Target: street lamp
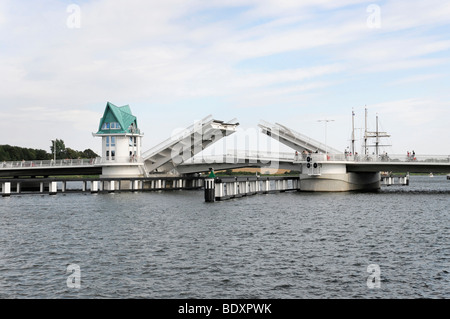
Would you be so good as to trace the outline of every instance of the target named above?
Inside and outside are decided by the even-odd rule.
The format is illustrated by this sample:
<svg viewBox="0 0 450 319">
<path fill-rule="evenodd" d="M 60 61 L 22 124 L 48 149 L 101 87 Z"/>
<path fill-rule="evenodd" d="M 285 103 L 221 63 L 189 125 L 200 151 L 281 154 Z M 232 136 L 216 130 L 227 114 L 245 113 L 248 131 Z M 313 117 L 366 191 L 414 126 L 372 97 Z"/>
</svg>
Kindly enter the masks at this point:
<svg viewBox="0 0 450 319">
<path fill-rule="evenodd" d="M 53 149 L 54 156 L 54 160 L 56 163 L 56 138 L 55 140 L 51 140 L 52 143 L 53 141 L 54 151 Z"/>
<path fill-rule="evenodd" d="M 318 120 L 318 122 L 325 122 L 325 147 L 326 155 L 328 154 L 327 147 L 328 149 L 327 144 L 327 126 L 328 122 L 333 122 L 334 120 L 325 119 L 323 120 Z"/>
</svg>

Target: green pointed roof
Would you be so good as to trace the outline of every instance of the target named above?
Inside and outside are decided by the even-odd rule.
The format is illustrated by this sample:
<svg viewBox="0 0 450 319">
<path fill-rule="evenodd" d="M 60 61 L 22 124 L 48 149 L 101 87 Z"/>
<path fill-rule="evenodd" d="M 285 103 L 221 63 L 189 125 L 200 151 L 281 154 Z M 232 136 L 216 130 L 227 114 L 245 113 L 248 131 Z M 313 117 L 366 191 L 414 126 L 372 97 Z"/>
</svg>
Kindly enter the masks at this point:
<svg viewBox="0 0 450 319">
<path fill-rule="evenodd" d="M 100 122 L 97 134 L 125 133 L 133 133 L 130 131 L 130 127 L 133 123 L 135 129 L 134 133 L 139 133 L 137 123 L 137 119 L 131 112 L 129 105 L 121 106 L 119 107 L 109 102 L 107 103 L 103 116 L 100 120 Z M 108 126 L 110 127 L 105 129 L 104 124 L 106 123 L 118 123 L 120 126 L 120 128 Z"/>
</svg>

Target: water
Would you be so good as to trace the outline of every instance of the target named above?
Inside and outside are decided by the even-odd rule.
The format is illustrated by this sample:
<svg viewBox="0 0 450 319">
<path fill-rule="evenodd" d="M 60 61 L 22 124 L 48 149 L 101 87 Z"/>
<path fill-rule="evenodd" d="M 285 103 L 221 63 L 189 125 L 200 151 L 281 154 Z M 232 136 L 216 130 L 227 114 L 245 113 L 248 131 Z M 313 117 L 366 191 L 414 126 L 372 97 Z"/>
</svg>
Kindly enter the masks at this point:
<svg viewBox="0 0 450 319">
<path fill-rule="evenodd" d="M 450 182 L 440 175 L 433 178 L 412 176 L 410 186 L 385 187 L 378 193 L 288 193 L 261 195 L 215 203 L 204 203 L 203 191 L 185 191 L 100 194 L 18 195 L 0 199 L 0 298 L 279 298 L 450 298 L 450 269 L 449 230 Z M 67 266 L 72 264 L 79 265 L 81 277 L 80 288 L 69 288 Z M 369 264 L 378 264 L 380 271 L 380 288 L 368 289 Z"/>
</svg>

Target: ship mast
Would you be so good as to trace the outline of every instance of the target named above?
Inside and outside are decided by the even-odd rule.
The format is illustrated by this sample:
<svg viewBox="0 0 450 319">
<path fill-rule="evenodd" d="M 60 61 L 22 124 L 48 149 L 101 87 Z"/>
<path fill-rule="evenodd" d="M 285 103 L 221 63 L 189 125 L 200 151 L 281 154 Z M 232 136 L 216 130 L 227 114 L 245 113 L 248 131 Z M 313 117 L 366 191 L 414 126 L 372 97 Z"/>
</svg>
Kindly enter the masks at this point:
<svg viewBox="0 0 450 319">
<path fill-rule="evenodd" d="M 367 119 L 368 111 L 366 107 L 365 110 L 365 125 L 364 142 L 364 154 L 367 155 L 367 150 L 368 152 L 367 145 L 368 134 L 367 125 Z"/>
<path fill-rule="evenodd" d="M 377 112 L 376 119 L 376 131 L 375 135 L 376 139 L 375 145 L 376 153 L 377 158 L 379 154 L 378 149 L 379 151 L 379 138 L 378 121 L 378 114 Z"/>
<path fill-rule="evenodd" d="M 352 153 L 354 156 L 355 152 L 355 131 L 354 120 L 355 114 L 353 108 L 352 110 Z"/>
<path fill-rule="evenodd" d="M 378 158 L 379 154 L 379 147 L 382 146 L 392 146 L 390 145 L 380 145 L 380 138 L 387 137 L 391 137 L 385 132 L 380 132 L 379 129 L 379 120 L 378 115 L 377 113 L 376 120 L 376 131 L 374 132 L 369 132 L 367 128 L 367 107 L 365 110 L 366 115 L 365 122 L 365 134 L 364 138 L 365 150 L 365 155 L 367 155 L 368 147 L 375 147 L 375 153 Z M 370 138 L 375 138 L 375 145 L 367 145 L 367 140 Z"/>
</svg>

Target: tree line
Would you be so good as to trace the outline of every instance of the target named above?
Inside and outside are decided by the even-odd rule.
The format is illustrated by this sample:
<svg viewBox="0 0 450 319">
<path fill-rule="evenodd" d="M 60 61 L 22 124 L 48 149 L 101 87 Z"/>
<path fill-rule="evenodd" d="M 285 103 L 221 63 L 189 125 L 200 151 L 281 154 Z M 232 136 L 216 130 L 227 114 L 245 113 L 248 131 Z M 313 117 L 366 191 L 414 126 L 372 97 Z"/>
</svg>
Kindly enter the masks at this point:
<svg viewBox="0 0 450 319">
<path fill-rule="evenodd" d="M 99 156 L 93 151 L 91 149 L 87 149 L 83 151 L 77 151 L 65 146 L 64 140 L 57 139 L 53 141 L 50 147 L 50 153 L 44 150 L 40 149 L 25 148 L 16 146 L 4 145 L 0 145 L 0 161 L 19 161 L 23 160 L 27 161 L 36 160 L 50 160 L 54 158 L 56 149 L 56 159 L 79 159 L 77 158 L 86 159 L 95 158 Z"/>
</svg>

